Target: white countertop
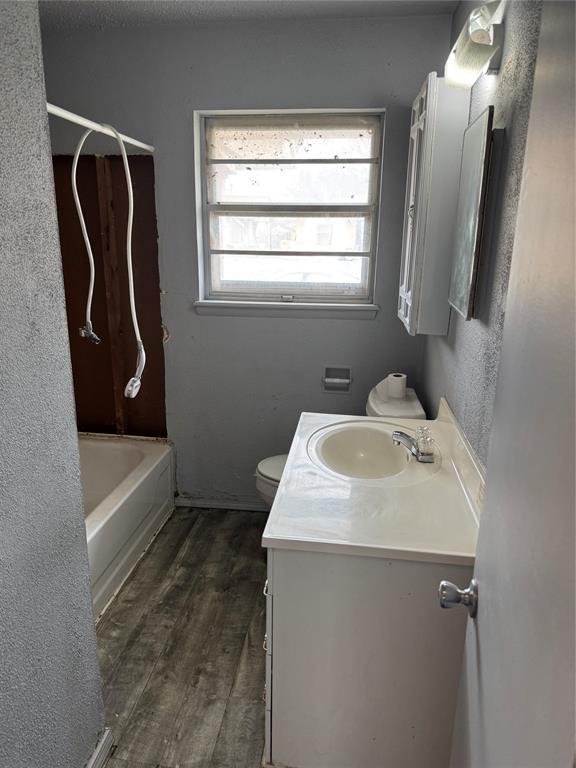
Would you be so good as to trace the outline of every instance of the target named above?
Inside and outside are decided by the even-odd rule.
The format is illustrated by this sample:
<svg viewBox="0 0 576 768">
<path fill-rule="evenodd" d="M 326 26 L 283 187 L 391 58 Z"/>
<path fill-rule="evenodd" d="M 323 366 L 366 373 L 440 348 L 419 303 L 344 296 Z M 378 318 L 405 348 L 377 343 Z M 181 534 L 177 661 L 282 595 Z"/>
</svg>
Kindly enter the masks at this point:
<svg viewBox="0 0 576 768">
<path fill-rule="evenodd" d="M 458 443 L 458 427 L 448 419 L 429 421 L 302 413 L 287 462 L 262 539 L 263 547 L 323 552 L 468 565 L 474 563 L 478 527 L 473 508 L 461 482 L 454 461 Z M 319 428 L 348 420 L 385 422 L 412 434 L 417 425 L 428 424 L 441 456 L 433 465 L 410 461 L 410 472 L 376 480 L 361 480 L 348 478 L 317 466 L 308 455 L 307 445 L 310 438 Z"/>
</svg>

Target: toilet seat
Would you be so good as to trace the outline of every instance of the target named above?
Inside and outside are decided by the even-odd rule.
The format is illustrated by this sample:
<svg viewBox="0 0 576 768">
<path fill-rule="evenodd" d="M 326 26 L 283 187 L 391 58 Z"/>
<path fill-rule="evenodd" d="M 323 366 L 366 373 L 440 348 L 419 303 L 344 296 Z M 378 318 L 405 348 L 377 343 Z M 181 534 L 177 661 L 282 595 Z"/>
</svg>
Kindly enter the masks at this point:
<svg viewBox="0 0 576 768">
<path fill-rule="evenodd" d="M 273 502 L 288 457 L 287 453 L 266 458 L 259 462 L 256 472 L 256 486 L 258 491 L 265 501 L 271 506 Z"/>
<path fill-rule="evenodd" d="M 262 477 L 275 482 L 278 484 L 282 476 L 288 456 L 287 453 L 266 458 L 259 462 L 257 469 L 257 473 L 261 475 Z"/>
</svg>

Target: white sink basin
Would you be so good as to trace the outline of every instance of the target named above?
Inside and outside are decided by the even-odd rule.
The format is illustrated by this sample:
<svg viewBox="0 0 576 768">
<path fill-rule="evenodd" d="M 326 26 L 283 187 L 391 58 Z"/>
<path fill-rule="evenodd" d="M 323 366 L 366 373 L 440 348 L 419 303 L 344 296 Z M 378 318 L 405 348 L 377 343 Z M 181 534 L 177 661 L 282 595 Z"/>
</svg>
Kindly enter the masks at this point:
<svg viewBox="0 0 576 768">
<path fill-rule="evenodd" d="M 379 479 L 401 474 L 408 466 L 411 458 L 403 446 L 394 446 L 391 435 L 397 426 L 381 422 L 368 422 L 363 420 L 344 422 L 318 430 L 310 439 L 308 445 L 308 454 L 315 463 L 343 476 L 362 479 Z"/>
</svg>

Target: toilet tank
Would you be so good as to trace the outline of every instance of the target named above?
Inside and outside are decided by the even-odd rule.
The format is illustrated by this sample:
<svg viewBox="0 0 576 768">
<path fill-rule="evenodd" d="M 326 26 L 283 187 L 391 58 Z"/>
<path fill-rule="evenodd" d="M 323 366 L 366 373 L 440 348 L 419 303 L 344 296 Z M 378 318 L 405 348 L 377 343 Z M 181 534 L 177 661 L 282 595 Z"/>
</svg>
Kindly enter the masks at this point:
<svg viewBox="0 0 576 768">
<path fill-rule="evenodd" d="M 370 391 L 366 405 L 366 415 L 374 417 L 382 417 L 408 419 L 426 419 L 426 414 L 414 389 L 407 387 L 405 397 L 401 398 L 391 397 L 389 392 L 388 381 L 389 377 L 386 378 L 380 382 Z"/>
</svg>

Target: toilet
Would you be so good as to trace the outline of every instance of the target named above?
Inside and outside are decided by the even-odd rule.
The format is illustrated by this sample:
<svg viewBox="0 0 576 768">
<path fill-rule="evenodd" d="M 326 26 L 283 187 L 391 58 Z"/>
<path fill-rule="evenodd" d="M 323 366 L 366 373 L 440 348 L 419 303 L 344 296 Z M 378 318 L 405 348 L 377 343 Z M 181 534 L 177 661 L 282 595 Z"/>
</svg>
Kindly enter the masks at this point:
<svg viewBox="0 0 576 768">
<path fill-rule="evenodd" d="M 390 374 L 370 391 L 366 405 L 366 415 L 371 417 L 407 419 L 426 419 L 426 415 L 417 395 L 414 389 L 406 387 L 404 397 L 393 397 L 389 389 L 395 389 L 393 380 L 399 376 L 398 374 Z M 255 474 L 257 491 L 267 505 L 271 507 L 289 454 L 282 454 L 266 458 L 259 462 Z"/>
<path fill-rule="evenodd" d="M 259 494 L 267 505 L 272 506 L 281 477 L 289 454 L 283 454 L 266 458 L 259 462 L 256 471 L 256 487 Z"/>
</svg>

